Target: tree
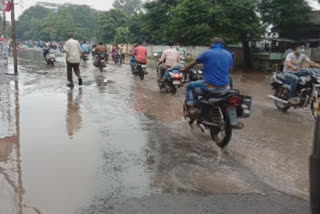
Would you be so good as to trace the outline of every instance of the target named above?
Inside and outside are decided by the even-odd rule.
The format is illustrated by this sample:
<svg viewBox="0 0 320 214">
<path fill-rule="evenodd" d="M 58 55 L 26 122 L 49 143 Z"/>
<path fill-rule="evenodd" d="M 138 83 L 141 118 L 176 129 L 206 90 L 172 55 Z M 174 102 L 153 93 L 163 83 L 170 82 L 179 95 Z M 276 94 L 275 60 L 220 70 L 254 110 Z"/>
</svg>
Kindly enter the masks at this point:
<svg viewBox="0 0 320 214">
<path fill-rule="evenodd" d="M 129 31 L 128 27 L 120 27 L 116 29 L 116 33 L 115 35 L 114 42 L 118 44 L 128 44 L 129 42 Z"/>
<path fill-rule="evenodd" d="M 249 41 L 258 38 L 263 34 L 264 30 L 261 20 L 257 14 L 257 4 L 256 0 L 228 0 L 230 1 L 220 0 L 213 1 L 211 0 L 180 0 L 176 6 L 171 8 L 168 28 L 167 35 L 170 40 L 179 42 L 185 45 L 209 45 L 213 37 L 223 37 L 227 43 L 243 42 L 244 54 L 248 66 L 251 66 L 250 56 Z"/>
<path fill-rule="evenodd" d="M 262 16 L 262 19 L 265 23 L 273 26 L 275 31 L 279 33 L 281 37 L 285 37 L 293 39 L 297 38 L 309 28 L 310 30 L 310 20 L 311 8 L 308 4 L 306 0 L 262 0 L 259 6 L 259 10 Z"/>
<path fill-rule="evenodd" d="M 137 43 L 141 41 L 148 41 L 148 43 L 151 39 L 151 38 L 150 34 L 146 31 L 144 23 L 145 19 L 145 15 L 142 13 L 132 15 L 128 21 L 128 27 L 130 35 L 129 38 L 129 42 L 133 44 L 133 43 Z"/>
<path fill-rule="evenodd" d="M 125 27 L 127 24 L 128 19 L 126 15 L 121 11 L 119 10 L 112 9 L 110 10 L 105 12 L 101 14 L 100 19 L 100 25 L 98 35 L 98 37 L 100 40 L 108 43 L 113 41 L 115 37 L 116 33 L 116 29 L 119 27 Z"/>
<path fill-rule="evenodd" d="M 48 41 L 50 40 L 61 41 L 66 39 L 66 33 L 72 33 L 75 38 L 81 40 L 87 40 L 95 38 L 98 30 L 99 22 L 99 12 L 87 6 L 83 5 L 61 6 L 56 13 L 48 9 L 38 6 L 32 7 L 24 12 L 20 17 L 17 23 L 17 34 L 19 39 L 27 40 L 31 39 L 36 40 L 43 40 Z"/>
<path fill-rule="evenodd" d="M 150 39 L 149 42 L 155 44 L 163 44 L 168 42 L 168 36 L 167 36 L 170 18 L 172 17 L 171 10 L 172 9 L 178 4 L 179 0 L 153 0 L 155 1 L 150 1 L 146 3 L 145 2 L 144 8 L 146 12 L 144 16 L 144 22 L 143 27 L 146 32 L 150 35 Z"/>
<path fill-rule="evenodd" d="M 121 11 L 130 16 L 140 11 L 141 11 L 142 7 L 142 0 L 115 0 L 113 4 L 113 7 L 116 9 Z"/>
<path fill-rule="evenodd" d="M 167 35 L 169 39 L 175 42 L 179 42 L 184 45 L 209 45 L 212 38 L 214 34 L 214 30 L 209 24 L 209 20 L 213 19 L 210 13 L 210 8 L 214 7 L 211 0 L 183 0 L 178 3 L 176 7 L 172 7 L 170 13 L 171 14 L 175 14 L 169 18 L 169 23 L 167 26 Z"/>
<path fill-rule="evenodd" d="M 219 15 L 217 20 L 212 25 L 219 34 L 224 35 L 228 39 L 233 42 L 241 42 L 243 46 L 243 50 L 246 66 L 250 67 L 252 66 L 250 52 L 249 41 L 256 40 L 260 38 L 263 34 L 265 29 L 261 22 L 260 18 L 257 14 L 257 9 L 258 5 L 256 0 L 235 0 L 225 1 L 221 0 L 221 4 L 216 5 L 219 7 L 222 7 L 222 11 L 224 16 Z M 219 14 L 221 14 L 221 9 L 219 9 Z M 215 15 L 215 12 L 212 13 Z"/>
<path fill-rule="evenodd" d="M 32 37 L 29 37 L 33 34 L 29 31 L 31 31 L 31 25 L 33 20 L 40 20 L 48 16 L 52 12 L 48 9 L 40 6 L 33 6 L 24 12 L 19 18 L 16 24 L 16 32 L 17 38 L 25 40 L 32 39 Z"/>
</svg>

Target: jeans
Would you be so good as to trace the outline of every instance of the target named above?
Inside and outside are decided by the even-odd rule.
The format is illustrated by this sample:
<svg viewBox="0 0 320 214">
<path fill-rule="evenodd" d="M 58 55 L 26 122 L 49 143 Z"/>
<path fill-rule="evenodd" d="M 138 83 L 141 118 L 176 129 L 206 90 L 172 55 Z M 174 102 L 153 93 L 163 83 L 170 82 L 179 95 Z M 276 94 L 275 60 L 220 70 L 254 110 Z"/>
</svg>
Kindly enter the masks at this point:
<svg viewBox="0 0 320 214">
<path fill-rule="evenodd" d="M 209 88 L 204 81 L 193 81 L 195 82 L 190 82 L 187 87 L 186 93 L 187 97 L 187 105 L 192 106 L 195 104 L 195 95 L 198 94 L 206 93 L 211 91 L 215 91 L 226 90 L 226 88 Z"/>
<path fill-rule="evenodd" d="M 310 71 L 306 70 L 299 70 L 301 71 L 293 72 L 286 72 L 284 76 L 290 87 L 289 90 L 289 95 L 288 93 L 289 98 L 292 98 L 296 96 L 296 89 L 299 82 L 299 78 L 304 76 L 308 76 L 310 73 Z"/>
<path fill-rule="evenodd" d="M 158 73 L 159 71 L 158 81 L 162 81 L 163 80 L 167 70 L 168 70 L 169 66 L 168 66 L 163 63 L 159 65 L 159 69 Z"/>
<path fill-rule="evenodd" d="M 134 72 L 135 72 L 136 63 L 137 63 L 135 58 L 131 58 L 130 61 L 131 71 Z"/>
</svg>

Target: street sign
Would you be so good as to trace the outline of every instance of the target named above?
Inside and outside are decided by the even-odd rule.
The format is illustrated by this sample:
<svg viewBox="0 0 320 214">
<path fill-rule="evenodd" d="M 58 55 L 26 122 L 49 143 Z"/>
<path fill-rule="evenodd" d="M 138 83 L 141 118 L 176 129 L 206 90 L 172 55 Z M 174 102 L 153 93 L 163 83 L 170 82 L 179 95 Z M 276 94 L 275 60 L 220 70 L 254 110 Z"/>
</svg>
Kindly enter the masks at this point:
<svg viewBox="0 0 320 214">
<path fill-rule="evenodd" d="M 9 55 L 8 46 L 8 40 L 3 38 L 0 38 L 0 74 L 3 74 L 8 73 L 8 59 Z"/>
</svg>

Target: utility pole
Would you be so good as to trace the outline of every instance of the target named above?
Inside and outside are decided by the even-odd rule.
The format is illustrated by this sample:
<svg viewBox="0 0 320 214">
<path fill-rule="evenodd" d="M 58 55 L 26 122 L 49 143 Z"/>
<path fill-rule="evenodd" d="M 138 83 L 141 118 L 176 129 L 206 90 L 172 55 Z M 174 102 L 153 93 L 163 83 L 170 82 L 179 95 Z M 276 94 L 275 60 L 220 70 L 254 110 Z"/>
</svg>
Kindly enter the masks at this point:
<svg viewBox="0 0 320 214">
<path fill-rule="evenodd" d="M 17 75 L 18 75 L 18 68 L 17 53 L 17 49 L 16 36 L 16 32 L 15 15 L 15 9 L 14 0 L 11 0 L 12 7 L 11 10 L 11 28 L 12 35 L 11 35 L 13 51 L 13 55 L 14 69 L 14 74 Z"/>
<path fill-rule="evenodd" d="M 318 101 L 318 115 L 316 123 L 315 134 L 314 141 L 313 152 L 310 158 L 310 193 L 311 213 L 314 214 L 319 214 L 320 212 L 320 98 Z"/>
</svg>

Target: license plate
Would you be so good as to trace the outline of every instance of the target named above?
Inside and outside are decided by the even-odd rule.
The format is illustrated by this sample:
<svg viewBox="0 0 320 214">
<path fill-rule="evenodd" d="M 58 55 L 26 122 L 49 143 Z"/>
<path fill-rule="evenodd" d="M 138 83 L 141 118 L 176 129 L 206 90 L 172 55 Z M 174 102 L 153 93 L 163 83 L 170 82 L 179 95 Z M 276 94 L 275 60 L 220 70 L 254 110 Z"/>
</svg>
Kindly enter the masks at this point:
<svg viewBox="0 0 320 214">
<path fill-rule="evenodd" d="M 178 80 L 172 82 L 174 83 L 172 84 L 176 85 L 180 85 L 180 81 L 176 81 Z"/>
<path fill-rule="evenodd" d="M 232 126 L 237 126 L 239 123 L 238 117 L 237 116 L 236 107 L 230 106 L 227 109 L 228 117 L 229 115 L 230 122 Z"/>
<path fill-rule="evenodd" d="M 144 65 L 141 65 L 142 68 L 146 68 L 148 66 Z"/>
<path fill-rule="evenodd" d="M 104 63 L 105 61 L 106 60 L 101 60 L 101 63 Z"/>
</svg>

